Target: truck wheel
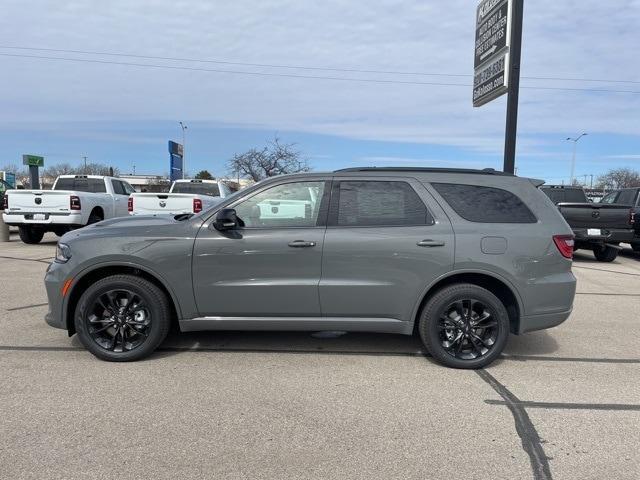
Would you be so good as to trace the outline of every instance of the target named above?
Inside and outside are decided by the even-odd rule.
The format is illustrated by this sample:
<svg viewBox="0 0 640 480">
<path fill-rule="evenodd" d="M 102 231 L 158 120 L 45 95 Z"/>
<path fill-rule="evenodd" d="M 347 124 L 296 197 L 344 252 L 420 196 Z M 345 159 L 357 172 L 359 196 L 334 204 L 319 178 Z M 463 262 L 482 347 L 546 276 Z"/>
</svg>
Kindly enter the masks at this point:
<svg viewBox="0 0 640 480">
<path fill-rule="evenodd" d="M 498 358 L 505 346 L 510 332 L 508 313 L 502 302 L 490 291 L 473 284 L 454 284 L 438 291 L 428 301 L 421 314 L 418 329 L 422 340 L 426 348 L 437 361 L 449 367 L 465 369 L 477 369 L 485 367 Z"/>
<path fill-rule="evenodd" d="M 90 215 L 88 220 L 87 225 L 90 225 L 99 222 L 103 220 L 102 216 L 97 213 L 98 212 L 92 211 Z"/>
<path fill-rule="evenodd" d="M 44 230 L 36 227 L 30 226 L 19 226 L 19 236 L 22 241 L 26 244 L 38 244 L 42 239 L 44 235 Z"/>
<path fill-rule="evenodd" d="M 144 279 L 130 275 L 114 275 L 97 281 L 85 290 L 79 300 L 75 313 L 75 328 L 83 345 L 96 357 L 109 361 L 133 361 L 147 357 L 157 348 L 167 335 L 171 321 L 171 310 L 166 296 L 156 285 Z"/>
<path fill-rule="evenodd" d="M 619 251 L 618 249 L 608 246 L 603 247 L 594 247 L 593 251 L 596 259 L 601 262 L 613 262 L 617 258 Z"/>
</svg>

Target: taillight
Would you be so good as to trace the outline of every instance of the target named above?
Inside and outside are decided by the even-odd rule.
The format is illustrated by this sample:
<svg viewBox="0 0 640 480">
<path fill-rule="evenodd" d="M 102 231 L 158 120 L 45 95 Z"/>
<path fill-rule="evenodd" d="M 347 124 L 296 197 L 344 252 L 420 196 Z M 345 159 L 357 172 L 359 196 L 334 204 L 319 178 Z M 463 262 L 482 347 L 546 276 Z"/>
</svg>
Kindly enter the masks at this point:
<svg viewBox="0 0 640 480">
<path fill-rule="evenodd" d="M 194 213 L 198 213 L 202 211 L 202 203 L 201 199 L 195 198 L 193 200 L 193 211 Z"/>
<path fill-rule="evenodd" d="M 2 209 L 4 210 L 8 210 L 8 195 L 6 194 L 4 195 L 3 196 Z"/>
<path fill-rule="evenodd" d="M 128 212 L 131 213 L 133 212 L 133 204 L 134 200 L 133 197 L 129 197 L 128 200 Z"/>
<path fill-rule="evenodd" d="M 574 247 L 575 243 L 573 235 L 556 235 L 552 237 L 555 244 L 562 256 L 568 259 L 572 259 L 573 257 Z"/>
<path fill-rule="evenodd" d="M 70 196 L 70 209 L 73 210 L 81 210 L 81 205 L 80 198 L 77 196 Z"/>
<path fill-rule="evenodd" d="M 629 213 L 629 223 L 630 225 L 634 225 L 635 223 L 635 217 L 636 213 L 634 209 L 631 209 Z"/>
</svg>

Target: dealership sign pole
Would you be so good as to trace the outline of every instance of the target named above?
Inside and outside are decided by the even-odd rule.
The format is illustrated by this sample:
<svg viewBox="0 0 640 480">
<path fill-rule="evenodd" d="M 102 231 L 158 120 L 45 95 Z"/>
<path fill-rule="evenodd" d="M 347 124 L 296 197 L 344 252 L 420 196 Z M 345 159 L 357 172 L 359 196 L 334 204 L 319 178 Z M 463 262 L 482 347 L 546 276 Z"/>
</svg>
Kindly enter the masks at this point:
<svg viewBox="0 0 640 480">
<path fill-rule="evenodd" d="M 503 95 L 508 92 L 504 160 L 504 171 L 510 173 L 515 172 L 515 160 L 517 125 L 520 70 L 523 16 L 523 0 L 482 0 L 477 7 L 474 65 L 473 107 L 480 107 Z"/>
</svg>

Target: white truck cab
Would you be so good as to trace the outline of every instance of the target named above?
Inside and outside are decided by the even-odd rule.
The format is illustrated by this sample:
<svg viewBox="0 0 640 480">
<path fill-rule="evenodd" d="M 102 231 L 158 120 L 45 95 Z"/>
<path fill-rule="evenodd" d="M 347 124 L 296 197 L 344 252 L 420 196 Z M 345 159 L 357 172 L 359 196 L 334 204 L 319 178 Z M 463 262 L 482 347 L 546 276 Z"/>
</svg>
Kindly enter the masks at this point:
<svg viewBox="0 0 640 480">
<path fill-rule="evenodd" d="M 106 219 L 121 216 L 127 216 L 128 212 L 127 207 L 129 195 L 135 191 L 128 182 L 117 178 L 93 175 L 61 175 L 56 180 L 51 190 L 8 190 L 4 196 L 4 209 L 3 218 L 6 224 L 19 227 L 20 237 L 23 242 L 31 244 L 39 243 L 46 232 L 53 232 L 60 236 L 72 229 L 77 228 Z"/>
</svg>

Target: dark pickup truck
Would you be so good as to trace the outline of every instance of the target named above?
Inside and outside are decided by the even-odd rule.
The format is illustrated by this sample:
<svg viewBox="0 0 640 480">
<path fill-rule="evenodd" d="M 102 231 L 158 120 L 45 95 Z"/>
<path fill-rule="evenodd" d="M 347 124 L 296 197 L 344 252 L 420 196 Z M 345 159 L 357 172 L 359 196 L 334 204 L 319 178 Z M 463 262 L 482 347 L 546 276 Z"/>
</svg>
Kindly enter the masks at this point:
<svg viewBox="0 0 640 480">
<path fill-rule="evenodd" d="M 614 205 L 622 205 L 631 209 L 635 220 L 634 225 L 635 231 L 635 235 L 631 245 L 634 251 L 640 252 L 640 188 L 632 188 L 620 189 L 612 191 L 603 197 L 600 203 Z"/>
<path fill-rule="evenodd" d="M 619 243 L 633 243 L 635 234 L 634 227 L 634 212 L 630 205 L 622 205 L 610 203 L 590 203 L 582 187 L 554 186 L 542 186 L 541 190 L 556 204 L 560 212 L 571 227 L 575 236 L 575 249 L 592 249 L 597 261 L 608 262 L 615 260 L 621 248 Z"/>
</svg>

